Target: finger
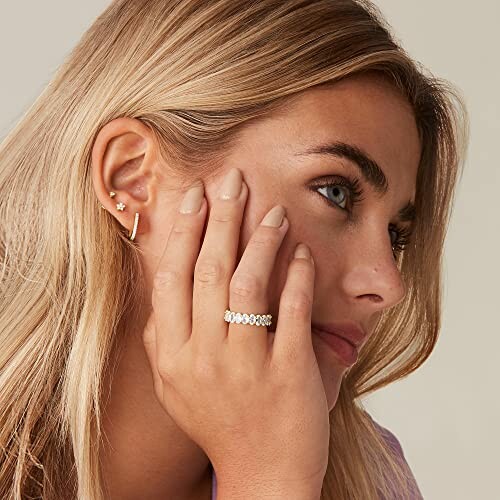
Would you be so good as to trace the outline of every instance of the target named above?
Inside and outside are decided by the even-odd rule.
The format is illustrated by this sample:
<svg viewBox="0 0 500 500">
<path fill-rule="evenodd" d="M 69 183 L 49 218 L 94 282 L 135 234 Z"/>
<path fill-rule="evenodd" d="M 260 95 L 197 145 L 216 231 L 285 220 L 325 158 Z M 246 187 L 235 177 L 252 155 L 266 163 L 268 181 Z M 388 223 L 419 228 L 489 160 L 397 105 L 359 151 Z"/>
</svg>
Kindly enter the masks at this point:
<svg viewBox="0 0 500 500">
<path fill-rule="evenodd" d="M 159 333 L 156 343 L 158 355 L 167 356 L 172 352 L 177 352 L 184 343 L 190 339 L 192 327 L 192 302 L 193 286 L 192 282 L 195 263 L 200 249 L 200 242 L 206 215 L 207 205 L 204 195 L 204 188 L 203 183 L 199 182 L 188 190 L 183 199 L 158 265 L 153 282 L 152 302 Z M 200 211 L 196 210 L 201 203 Z M 189 212 L 190 205 L 193 211 Z"/>
<path fill-rule="evenodd" d="M 277 205 L 268 212 L 248 242 L 237 268 L 232 277 L 229 290 L 230 294 L 229 303 L 231 311 L 252 314 L 260 314 L 264 315 L 269 313 L 268 287 L 272 272 L 275 266 L 276 256 L 289 226 L 288 220 L 285 216 L 286 211 L 281 205 Z M 242 362 L 246 359 L 253 360 L 257 359 L 266 360 L 268 355 L 268 349 L 267 326 L 261 326 L 242 323 L 230 323 L 228 334 L 228 343 L 235 355 Z"/>
<path fill-rule="evenodd" d="M 271 358 L 277 365 L 296 361 L 305 354 L 310 353 L 313 348 L 312 341 L 311 325 L 312 307 L 314 295 L 314 287 L 315 269 L 314 262 L 310 257 L 310 252 L 307 246 L 299 243 L 295 249 L 294 257 L 290 263 L 285 284 L 280 299 L 278 319 Z"/>
<path fill-rule="evenodd" d="M 227 324 L 224 320 L 224 315 L 229 303 L 229 283 L 235 267 L 239 242 L 241 223 L 248 192 L 248 188 L 243 181 L 241 171 L 235 167 L 226 176 L 211 209 L 204 239 L 198 259 L 195 266 L 193 289 L 193 323 L 192 342 L 205 352 L 216 349 L 227 338 Z"/>
</svg>

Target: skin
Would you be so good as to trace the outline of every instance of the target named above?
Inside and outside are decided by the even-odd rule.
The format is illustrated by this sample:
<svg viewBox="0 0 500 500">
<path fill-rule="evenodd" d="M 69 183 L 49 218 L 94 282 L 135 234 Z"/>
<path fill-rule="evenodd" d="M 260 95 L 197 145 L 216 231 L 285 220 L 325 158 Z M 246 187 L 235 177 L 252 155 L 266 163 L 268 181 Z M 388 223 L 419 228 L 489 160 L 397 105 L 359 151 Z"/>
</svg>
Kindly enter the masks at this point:
<svg viewBox="0 0 500 500">
<path fill-rule="evenodd" d="M 389 224 L 397 222 L 396 213 L 410 200 L 414 200 L 421 144 L 410 104 L 387 81 L 372 75 L 349 77 L 333 86 L 307 90 L 284 112 L 244 128 L 237 144 L 228 154 L 220 170 L 203 181 L 209 211 L 225 173 L 235 166 L 240 169 L 249 190 L 240 236 L 238 258 L 242 255 L 248 241 L 266 213 L 277 204 L 285 206 L 290 226 L 278 253 L 269 291 L 269 298 L 274 330 L 289 261 L 298 242 L 308 244 L 315 261 L 315 278 L 312 320 L 318 323 L 342 320 L 357 320 L 370 334 L 384 311 L 403 300 L 406 290 L 392 253 L 393 233 L 389 232 Z M 109 378 L 110 396 L 105 406 L 104 429 L 108 444 L 102 449 L 103 471 L 110 499 L 210 499 L 211 476 L 209 459 L 200 447 L 186 436 L 165 411 L 155 397 L 151 369 L 141 337 L 148 313 L 154 275 L 185 191 L 191 183 L 176 177 L 160 158 L 158 146 L 148 128 L 137 119 L 118 118 L 105 125 L 99 133 L 92 152 L 92 180 L 98 200 L 129 232 L 133 226 L 135 211 L 141 214 L 135 240 L 142 250 L 147 294 L 143 317 L 129 323 L 119 355 L 114 353 L 117 367 L 114 379 Z M 370 187 L 350 160 L 319 155 L 298 157 L 294 153 L 331 140 L 340 140 L 361 148 L 381 166 L 390 185 L 383 198 Z M 343 376 L 348 368 L 329 347 L 313 334 L 313 344 L 330 411 L 336 402 Z M 348 189 L 311 191 L 306 187 L 322 175 L 343 176 L 347 175 L 361 179 L 363 200 L 351 209 Z M 346 209 L 329 206 L 324 196 Z M 118 201 L 126 205 L 124 212 L 116 209 Z M 109 190 L 117 193 L 114 199 L 109 198 Z"/>
</svg>

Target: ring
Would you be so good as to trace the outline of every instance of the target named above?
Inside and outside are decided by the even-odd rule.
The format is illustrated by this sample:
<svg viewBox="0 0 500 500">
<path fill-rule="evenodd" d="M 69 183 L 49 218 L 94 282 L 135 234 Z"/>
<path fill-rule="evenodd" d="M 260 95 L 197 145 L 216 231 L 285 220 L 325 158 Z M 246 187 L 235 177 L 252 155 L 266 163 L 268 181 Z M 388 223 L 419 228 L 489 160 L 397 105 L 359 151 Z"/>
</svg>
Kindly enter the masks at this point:
<svg viewBox="0 0 500 500">
<path fill-rule="evenodd" d="M 259 315 L 261 314 L 251 314 L 236 312 L 226 309 L 224 316 L 224 320 L 229 323 L 248 324 L 258 326 L 271 326 L 272 314 Z"/>
</svg>

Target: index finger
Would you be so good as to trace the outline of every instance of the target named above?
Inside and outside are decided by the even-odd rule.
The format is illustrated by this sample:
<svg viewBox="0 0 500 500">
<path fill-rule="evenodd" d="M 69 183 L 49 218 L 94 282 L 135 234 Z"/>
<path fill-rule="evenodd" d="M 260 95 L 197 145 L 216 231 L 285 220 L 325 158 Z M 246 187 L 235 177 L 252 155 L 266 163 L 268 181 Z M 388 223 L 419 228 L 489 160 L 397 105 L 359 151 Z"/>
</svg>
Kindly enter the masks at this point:
<svg viewBox="0 0 500 500">
<path fill-rule="evenodd" d="M 156 346 L 158 354 L 165 355 L 177 350 L 190 339 L 192 327 L 193 270 L 200 248 L 200 242 L 207 210 L 207 204 L 204 195 L 204 186 L 202 182 L 197 182 L 186 192 L 170 233 L 154 277 L 152 299 L 156 326 Z"/>
</svg>

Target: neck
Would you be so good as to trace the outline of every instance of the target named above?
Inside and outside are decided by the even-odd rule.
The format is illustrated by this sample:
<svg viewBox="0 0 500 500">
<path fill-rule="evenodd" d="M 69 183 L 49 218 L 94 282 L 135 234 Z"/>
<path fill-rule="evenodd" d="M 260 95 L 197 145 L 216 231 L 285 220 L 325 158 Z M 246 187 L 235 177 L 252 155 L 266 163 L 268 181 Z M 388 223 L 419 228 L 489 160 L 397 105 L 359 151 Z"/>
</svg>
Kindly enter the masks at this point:
<svg viewBox="0 0 500 500">
<path fill-rule="evenodd" d="M 109 391 L 103 407 L 103 444 L 100 450 L 103 476 L 108 500 L 144 498 L 153 499 L 175 498 L 180 500 L 211 499 L 211 463 L 203 450 L 182 431 L 160 404 L 155 395 L 151 369 L 142 341 L 142 328 L 126 332 L 120 339 L 119 345 L 110 362 L 110 366 L 117 365 L 114 374 L 107 373 L 104 389 Z"/>
</svg>

